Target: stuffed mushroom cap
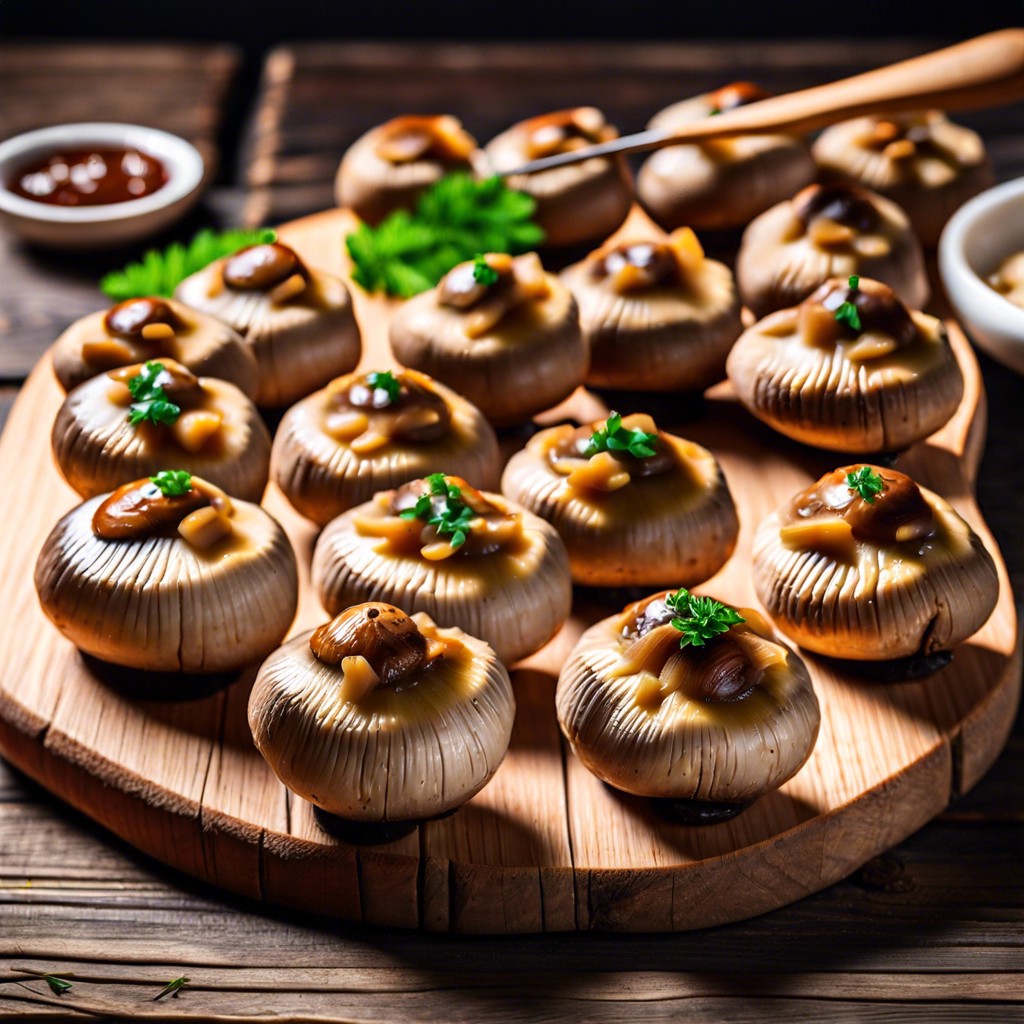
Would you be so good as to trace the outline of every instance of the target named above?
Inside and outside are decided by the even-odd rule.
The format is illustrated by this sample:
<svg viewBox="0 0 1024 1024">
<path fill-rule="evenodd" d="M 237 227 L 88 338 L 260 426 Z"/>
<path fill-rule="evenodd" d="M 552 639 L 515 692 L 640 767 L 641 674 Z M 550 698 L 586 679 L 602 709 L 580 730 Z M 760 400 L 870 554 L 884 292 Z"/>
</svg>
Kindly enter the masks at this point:
<svg viewBox="0 0 1024 1024">
<path fill-rule="evenodd" d="M 297 567 L 293 550 L 281 527 L 259 506 L 230 498 L 216 486 L 182 471 L 165 471 L 153 477 L 136 480 L 79 504 L 59 521 L 43 545 L 35 571 L 35 584 L 43 610 L 64 636 L 83 651 L 105 661 L 141 670 L 201 674 L 232 671 L 260 661 L 281 642 L 295 615 L 297 603 Z"/>
<path fill-rule="evenodd" d="M 545 232 L 546 244 L 555 247 L 574 245 L 607 236 L 623 222 L 632 206 L 633 193 L 629 172 L 623 158 L 591 158 L 575 165 L 507 177 L 508 187 L 531 196 L 536 202 L 535 221 Z M 617 139 L 618 131 L 607 122 L 603 113 L 594 107 L 579 107 L 546 114 L 518 123 L 496 137 L 486 146 L 484 152 L 494 172 L 504 172 L 530 161 Z"/>
<path fill-rule="evenodd" d="M 512 664 L 544 646 L 565 622 L 571 610 L 571 579 L 565 547 L 550 524 L 502 496 L 476 490 L 462 479 L 438 473 L 383 493 L 334 519 L 321 533 L 312 558 L 312 582 L 323 605 L 331 615 L 362 601 L 388 601 L 413 612 L 424 611 L 442 625 L 458 626 L 489 644 L 503 663 Z"/>
<path fill-rule="evenodd" d="M 947 220 L 960 205 L 995 182 L 981 138 L 969 129 L 951 122 L 940 110 L 898 116 L 874 115 L 856 118 L 828 127 L 813 145 L 814 158 L 825 176 L 852 179 L 891 199 L 904 210 L 925 247 L 935 245 Z"/>
<path fill-rule="evenodd" d="M 581 326 L 591 355 L 587 384 L 624 390 L 674 391 L 701 391 L 723 377 L 727 353 L 742 330 L 740 307 L 731 271 L 723 263 L 707 258 L 693 230 L 683 227 L 669 236 L 651 222 L 639 229 L 627 226 L 582 261 L 565 269 L 560 276 L 578 301 Z"/>
<path fill-rule="evenodd" d="M 480 790 L 494 774 L 508 749 L 516 706 L 508 674 L 488 644 L 456 628 L 441 629 L 423 612 L 410 616 L 388 603 L 362 603 L 346 609 L 324 626 L 291 639 L 262 664 L 249 700 L 249 721 L 255 744 L 278 777 L 291 790 L 323 810 L 349 820 L 374 822 L 422 820 L 453 811 Z"/>
<path fill-rule="evenodd" d="M 84 498 L 108 491 L 126 481 L 175 467 L 185 469 L 245 500 L 259 501 L 268 481 L 271 443 L 269 433 L 252 401 L 228 381 L 197 377 L 172 359 L 162 358 L 104 373 L 81 384 L 66 397 L 57 414 L 52 431 L 52 448 L 60 471 L 71 486 Z"/>
<path fill-rule="evenodd" d="M 999 586 L 994 562 L 973 530 L 943 499 L 898 471 L 857 463 L 828 473 L 763 522 L 755 535 L 753 554 L 754 580 L 758 596 L 780 629 L 806 649 L 834 657 L 859 660 L 887 660 L 948 650 L 975 633 L 989 617 L 997 602 Z"/>
<path fill-rule="evenodd" d="M 346 375 L 293 406 L 284 417 L 275 435 L 271 464 L 271 475 L 295 509 L 322 526 L 339 514 L 372 498 L 374 494 L 444 469 L 481 482 L 484 487 L 492 489 L 498 485 L 499 450 L 494 432 L 479 409 L 450 389 L 415 370 L 360 372 Z"/>
<path fill-rule="evenodd" d="M 930 296 L 922 249 L 904 212 L 891 201 L 852 183 L 835 182 L 827 185 L 811 184 L 793 197 L 764 212 L 747 226 L 737 259 L 737 281 L 744 304 L 757 316 L 798 304 L 830 278 L 856 275 L 886 282 L 910 308 L 921 308 Z"/>
<path fill-rule="evenodd" d="M 446 383 L 478 407 L 493 425 L 518 424 L 566 399 L 584 380 L 589 361 L 574 297 L 556 276 L 546 273 L 535 253 L 515 257 L 492 253 L 454 267 L 435 288 L 403 303 L 389 324 L 390 345 L 398 362 Z"/>
<path fill-rule="evenodd" d="M 257 405 L 269 408 L 290 404 L 357 366 L 361 350 L 360 333 L 353 314 L 351 296 L 342 280 L 306 265 L 293 249 L 277 241 L 248 247 L 213 263 L 184 280 L 175 291 L 175 299 L 225 322 L 243 337 L 256 358 L 258 369 Z"/>
<path fill-rule="evenodd" d="M 853 276 L 847 281 L 832 278 L 798 306 L 770 314 L 745 331 L 731 351 L 726 369 L 740 400 L 754 415 L 784 435 L 813 446 L 854 453 L 897 451 L 925 438 L 949 420 L 963 396 L 963 380 L 941 319 L 907 308 L 886 284 Z"/>
<path fill-rule="evenodd" d="M 255 396 L 257 381 L 257 362 L 241 337 L 224 322 L 168 298 L 149 296 L 127 299 L 108 309 L 87 315 L 69 326 L 56 341 L 52 350 L 54 369 L 61 386 L 68 391 L 103 372 L 161 357 L 174 359 L 198 376 L 221 378 L 232 383 L 250 398 Z"/>
<path fill-rule="evenodd" d="M 446 174 L 456 170 L 470 171 L 478 143 L 465 131 L 459 119 L 449 115 L 424 116 L 403 115 L 373 128 L 357 140 L 347 151 L 340 164 L 335 181 L 335 195 L 339 205 L 350 209 L 364 221 L 375 224 L 396 209 L 413 209 L 419 196 Z"/>
<path fill-rule="evenodd" d="M 666 230 L 688 225 L 697 229 L 724 229 L 744 226 L 749 220 L 813 181 L 817 172 L 810 151 L 802 137 L 782 134 L 748 134 L 660 148 L 643 163 L 637 179 L 637 192 L 645 208 Z M 739 82 L 670 106 L 651 118 L 648 129 L 671 130 L 714 114 L 765 98 L 770 94 L 748 82 Z"/>
<path fill-rule="evenodd" d="M 502 479 L 503 493 L 553 525 L 567 548 L 574 582 L 598 586 L 657 586 L 674 579 L 690 585 L 707 580 L 724 565 L 734 549 L 738 531 L 737 513 L 728 487 L 714 455 L 697 444 L 658 430 L 652 419 L 643 413 L 620 418 L 615 412 L 607 420 L 579 428 L 563 425 L 538 432 L 508 463 Z"/>
<path fill-rule="evenodd" d="M 642 796 L 741 805 L 783 784 L 807 762 L 817 737 L 821 714 L 807 669 L 800 658 L 776 640 L 768 623 L 754 609 L 732 609 L 711 598 L 696 598 L 684 590 L 653 595 L 600 622 L 584 632 L 560 674 L 555 696 L 559 723 L 576 756 L 593 774 L 620 790 Z M 672 623 L 684 623 L 683 603 L 696 599 L 700 608 L 724 609 L 732 623 L 722 633 L 692 641 Z"/>
</svg>

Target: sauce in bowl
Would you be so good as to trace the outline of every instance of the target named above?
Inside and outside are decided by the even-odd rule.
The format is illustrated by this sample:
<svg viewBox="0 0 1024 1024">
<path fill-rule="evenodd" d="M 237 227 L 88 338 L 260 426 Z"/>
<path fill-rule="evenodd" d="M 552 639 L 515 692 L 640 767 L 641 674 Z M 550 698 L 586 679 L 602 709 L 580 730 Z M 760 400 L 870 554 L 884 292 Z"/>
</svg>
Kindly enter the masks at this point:
<svg viewBox="0 0 1024 1024">
<path fill-rule="evenodd" d="M 37 202 L 60 206 L 93 206 L 123 203 L 149 195 L 163 187 L 169 178 L 162 162 L 150 155 L 135 149 L 103 147 L 93 147 L 88 149 L 62 150 L 19 168 L 5 185 L 15 195 Z"/>
</svg>

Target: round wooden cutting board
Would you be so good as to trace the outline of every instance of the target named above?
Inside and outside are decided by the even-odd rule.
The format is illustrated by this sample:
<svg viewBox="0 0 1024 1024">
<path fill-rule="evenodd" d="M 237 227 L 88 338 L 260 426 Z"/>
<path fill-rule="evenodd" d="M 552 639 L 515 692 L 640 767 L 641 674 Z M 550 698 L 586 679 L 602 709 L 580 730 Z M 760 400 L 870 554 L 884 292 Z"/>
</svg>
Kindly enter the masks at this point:
<svg viewBox="0 0 1024 1024">
<path fill-rule="evenodd" d="M 1000 567 L 999 605 L 984 628 L 957 649 L 952 664 L 926 681 L 887 684 L 852 676 L 807 655 L 822 710 L 821 733 L 810 761 L 793 780 L 730 822 L 698 828 L 669 824 L 654 816 L 646 801 L 614 792 L 590 775 L 564 747 L 554 715 L 553 694 L 557 671 L 583 626 L 617 607 L 579 602 L 574 619 L 551 644 L 513 674 L 518 710 L 510 753 L 491 783 L 461 811 L 385 847 L 357 848 L 332 839 L 315 825 L 310 805 L 286 792 L 252 746 L 245 720 L 252 673 L 206 698 L 168 702 L 132 700 L 102 682 L 41 614 L 31 579 L 37 552 L 56 519 L 79 500 L 58 475 L 49 451 L 50 424 L 62 398 L 47 357 L 37 366 L 21 393 L 0 443 L 0 476 L 7 484 L 7 534 L 0 557 L 0 752 L 41 784 L 121 837 L 162 861 L 236 893 L 337 918 L 442 931 L 489 933 L 592 929 L 643 931 L 693 929 L 757 915 L 830 885 L 917 829 L 978 781 L 997 756 L 1011 728 L 1020 688 L 1021 660 L 1013 598 L 1002 561 L 974 502 L 973 489 L 985 428 L 985 403 L 978 367 L 963 335 L 951 324 L 951 338 L 967 383 L 963 404 L 947 427 L 900 457 L 899 467 L 952 502 L 981 534 Z M 756 605 L 749 566 L 750 541 L 758 521 L 835 463 L 836 458 L 783 441 L 749 418 L 723 383 L 712 390 L 700 418 L 675 423 L 662 411 L 659 424 L 707 445 L 720 459 L 740 512 L 742 532 L 734 558 L 702 589 L 737 605 Z M 280 234 L 313 265 L 344 274 L 344 235 L 354 222 L 343 211 L 330 211 L 286 226 Z M 309 587 L 307 570 L 316 532 L 270 487 L 265 504 L 286 528 L 299 554 L 304 576 L 296 632 L 326 619 Z M 392 306 L 354 289 L 369 368 L 390 364 L 385 324 Z M 601 416 L 598 400 L 581 392 L 548 418 Z"/>
</svg>

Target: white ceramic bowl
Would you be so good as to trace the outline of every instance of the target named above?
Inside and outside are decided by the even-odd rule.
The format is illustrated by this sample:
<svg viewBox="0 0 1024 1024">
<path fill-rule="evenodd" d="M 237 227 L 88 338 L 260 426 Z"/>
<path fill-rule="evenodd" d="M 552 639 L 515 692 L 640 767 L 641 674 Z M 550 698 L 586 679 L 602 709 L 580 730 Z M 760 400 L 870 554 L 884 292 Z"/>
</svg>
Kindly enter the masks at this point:
<svg viewBox="0 0 1024 1024">
<path fill-rule="evenodd" d="M 114 123 L 79 123 L 54 126 L 21 134 L 0 143 L 0 216 L 11 229 L 31 243 L 58 249 L 113 247 L 153 235 L 183 215 L 197 201 L 204 176 L 204 161 L 193 145 L 167 132 L 143 126 Z M 65 207 L 37 202 L 17 195 L 4 186 L 22 166 L 62 148 L 83 148 L 91 145 L 137 149 L 160 160 L 167 173 L 167 182 L 152 194 L 120 203 L 77 207 Z"/>
<path fill-rule="evenodd" d="M 1018 373 L 1024 374 L 1024 309 L 1011 302 L 988 285 L 986 277 L 995 271 L 1005 258 L 1024 249 L 1024 177 L 990 188 L 964 204 L 947 223 L 940 240 L 938 254 L 940 274 L 949 300 L 958 318 L 978 346 Z"/>
</svg>

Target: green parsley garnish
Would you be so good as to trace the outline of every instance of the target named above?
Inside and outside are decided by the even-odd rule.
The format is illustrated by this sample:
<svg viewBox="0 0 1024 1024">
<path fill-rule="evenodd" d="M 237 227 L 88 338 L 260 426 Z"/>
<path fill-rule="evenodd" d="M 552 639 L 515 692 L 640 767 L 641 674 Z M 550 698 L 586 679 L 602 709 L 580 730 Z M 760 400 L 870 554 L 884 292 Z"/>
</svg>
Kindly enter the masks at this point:
<svg viewBox="0 0 1024 1024">
<path fill-rule="evenodd" d="M 51 990 L 56 995 L 61 995 L 69 990 L 73 987 L 71 983 L 63 979 L 50 975 L 44 975 L 43 980 L 47 983 Z"/>
<path fill-rule="evenodd" d="M 166 368 L 159 362 L 151 361 L 144 364 L 143 370 L 128 380 L 127 385 L 133 399 L 129 413 L 129 423 L 134 425 L 144 421 L 166 426 L 173 425 L 182 411 L 180 407 L 168 400 L 162 385 L 156 382 Z"/>
<path fill-rule="evenodd" d="M 190 491 L 192 486 L 190 473 L 183 470 L 168 470 L 159 472 L 148 479 L 158 488 L 164 497 L 173 497 L 185 495 Z"/>
<path fill-rule="evenodd" d="M 394 403 L 399 399 L 401 390 L 401 383 L 392 371 L 375 371 L 367 374 L 366 379 L 368 386 L 374 389 L 382 390 L 386 392 L 390 403 Z"/>
<path fill-rule="evenodd" d="M 275 241 L 277 233 L 268 227 L 255 230 L 233 229 L 219 232 L 208 228 L 200 231 L 186 244 L 175 242 L 163 250 L 149 250 L 140 261 L 130 263 L 121 269 L 109 273 L 102 278 L 99 287 L 110 298 L 117 301 L 146 296 L 171 296 L 176 288 L 185 278 L 207 266 L 215 260 L 251 245 Z"/>
<path fill-rule="evenodd" d="M 855 472 L 848 472 L 846 478 L 848 487 L 855 492 L 868 504 L 873 504 L 877 495 L 882 493 L 885 489 L 885 484 L 881 475 L 875 472 L 869 466 L 864 466 Z"/>
<path fill-rule="evenodd" d="M 375 227 L 363 223 L 345 239 L 353 265 L 352 279 L 369 292 L 381 292 L 406 298 L 432 288 L 451 268 L 484 252 L 523 253 L 542 243 L 545 232 L 531 221 L 536 204 L 531 196 L 512 190 L 497 176 L 478 182 L 469 173 L 457 172 L 444 176 L 419 198 L 414 214 L 404 210 L 394 211 Z"/>
<path fill-rule="evenodd" d="M 473 277 L 475 282 L 485 286 L 490 286 L 496 283 L 499 278 L 498 272 L 492 267 L 488 263 L 483 255 L 479 254 L 475 257 L 473 268 Z"/>
<path fill-rule="evenodd" d="M 834 315 L 835 320 L 848 326 L 855 331 L 860 332 L 862 325 L 859 312 L 854 302 L 847 300 L 839 306 Z M 849 288 L 853 291 L 857 291 L 859 287 L 859 276 L 851 275 L 848 280 Z"/>
<path fill-rule="evenodd" d="M 728 631 L 731 626 L 746 621 L 735 609 L 709 597 L 696 597 L 683 587 L 665 598 L 666 605 L 678 615 L 671 620 L 672 627 L 681 632 L 680 647 L 692 646 L 703 647 L 709 641 Z"/>
<path fill-rule="evenodd" d="M 632 430 L 623 427 L 621 415 L 613 411 L 609 416 L 604 427 L 596 430 L 592 435 L 584 451 L 584 455 L 591 456 L 603 451 L 624 451 L 636 458 L 646 458 L 656 455 L 652 444 L 657 438 L 657 434 L 648 433 L 638 429 Z"/>
<path fill-rule="evenodd" d="M 155 996 L 153 1001 L 157 1001 L 167 995 L 177 998 L 179 991 L 191 980 L 187 977 L 183 976 L 172 980 L 166 984 L 164 988 Z"/>
<path fill-rule="evenodd" d="M 470 524 L 476 516 L 475 512 L 462 501 L 461 490 L 458 486 L 448 484 L 445 474 L 435 473 L 425 478 L 429 488 L 428 492 L 420 496 L 415 505 L 399 513 L 402 519 L 419 519 L 436 527 L 439 536 L 447 536 L 452 547 L 457 549 L 465 543 Z M 444 499 L 441 510 L 435 513 L 434 499 L 440 497 Z"/>
</svg>

